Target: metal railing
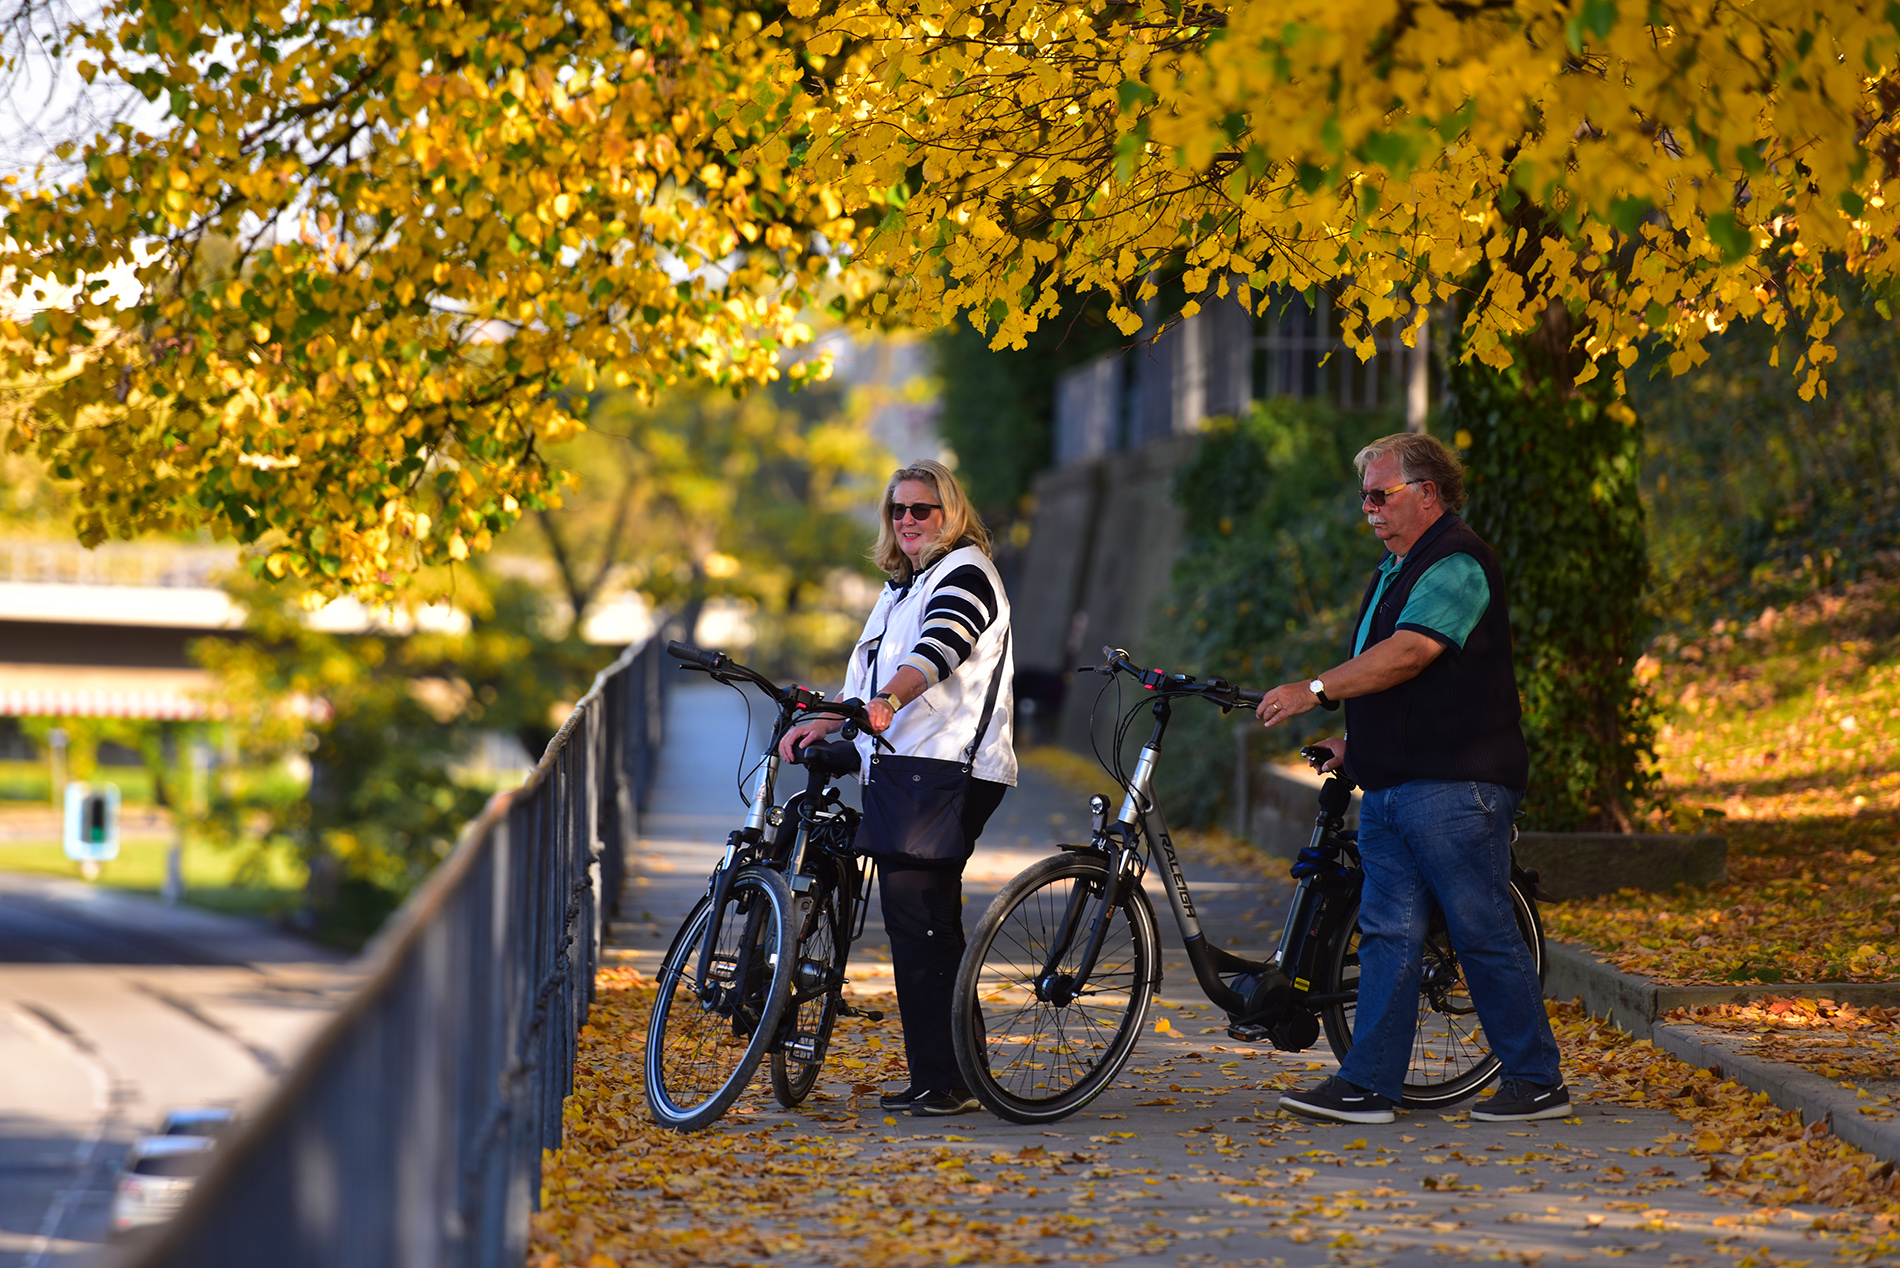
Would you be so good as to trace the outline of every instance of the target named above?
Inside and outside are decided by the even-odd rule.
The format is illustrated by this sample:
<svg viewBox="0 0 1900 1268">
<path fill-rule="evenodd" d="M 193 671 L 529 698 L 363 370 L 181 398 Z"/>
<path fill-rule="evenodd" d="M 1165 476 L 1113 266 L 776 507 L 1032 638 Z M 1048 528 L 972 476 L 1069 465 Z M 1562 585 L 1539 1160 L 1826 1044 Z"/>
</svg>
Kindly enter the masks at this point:
<svg viewBox="0 0 1900 1268">
<path fill-rule="evenodd" d="M 585 1018 L 606 921 L 614 912 L 637 824 L 638 805 L 660 742 L 661 685 L 656 641 L 630 649 L 596 679 L 521 788 L 491 805 L 466 831 L 454 852 L 406 902 L 367 951 L 365 982 L 319 1035 L 261 1111 L 227 1144 L 178 1217 L 131 1262 L 142 1268 L 442 1268 L 524 1264 L 529 1212 L 539 1201 L 542 1150 L 561 1143 L 563 1100 L 571 1088 L 578 1029 Z"/>
</svg>

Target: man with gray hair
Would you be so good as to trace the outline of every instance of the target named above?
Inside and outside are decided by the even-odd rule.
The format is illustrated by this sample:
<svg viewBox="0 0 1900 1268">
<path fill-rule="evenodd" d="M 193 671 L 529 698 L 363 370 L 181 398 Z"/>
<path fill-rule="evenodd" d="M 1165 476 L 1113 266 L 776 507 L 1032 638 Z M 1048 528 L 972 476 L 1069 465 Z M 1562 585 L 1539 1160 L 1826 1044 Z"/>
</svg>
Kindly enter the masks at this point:
<svg viewBox="0 0 1900 1268">
<path fill-rule="evenodd" d="M 1360 907 L 1361 967 L 1353 1043 L 1337 1074 L 1311 1089 L 1282 1095 L 1280 1107 L 1309 1117 L 1353 1123 L 1393 1122 L 1415 1034 L 1422 950 L 1434 906 L 1444 913 L 1446 927 L 1490 1045 L 1502 1064 L 1502 1087 L 1471 1110 L 1476 1119 L 1511 1121 L 1562 1117 L 1572 1112 L 1532 956 L 1519 933 L 1510 888 L 1512 823 L 1528 778 L 1503 579 L 1494 553 L 1458 515 L 1465 502 L 1462 463 L 1453 451 L 1427 435 L 1402 433 L 1377 440 L 1357 455 L 1360 507 L 1388 552 L 1367 589 L 1347 660 L 1315 678 L 1274 688 L 1256 710 L 1268 728 L 1318 707 L 1345 708 L 1346 736 L 1317 742 L 1332 754 L 1316 764 L 1321 771 L 1342 768 L 1363 789 L 1358 842 L 1365 875 Z"/>
</svg>

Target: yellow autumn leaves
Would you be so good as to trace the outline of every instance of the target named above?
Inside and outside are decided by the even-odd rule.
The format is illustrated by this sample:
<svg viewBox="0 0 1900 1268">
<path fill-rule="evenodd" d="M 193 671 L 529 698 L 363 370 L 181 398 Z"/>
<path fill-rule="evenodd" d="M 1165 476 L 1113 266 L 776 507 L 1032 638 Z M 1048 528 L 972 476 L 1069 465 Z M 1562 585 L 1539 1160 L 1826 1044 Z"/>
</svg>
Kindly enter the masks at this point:
<svg viewBox="0 0 1900 1268">
<path fill-rule="evenodd" d="M 417 568 L 479 552 L 522 511 L 559 495 L 542 449 L 572 435 L 594 388 L 657 391 L 686 378 L 737 386 L 778 377 L 780 350 L 810 337 L 807 312 L 852 231 L 835 194 L 810 189 L 781 169 L 733 168 L 726 150 L 759 142 L 774 124 L 768 112 L 734 111 L 773 51 L 745 38 L 757 16 L 697 3 L 440 3 L 394 10 L 368 0 L 268 9 L 185 3 L 165 13 L 125 0 L 81 33 L 93 74 L 125 81 L 169 110 L 156 137 L 116 124 L 76 152 L 72 169 L 4 190 L 0 285 L 11 290 L 0 341 L 8 378 L 33 384 L 34 400 L 11 440 L 81 485 L 83 539 L 200 526 L 254 545 L 258 566 L 330 589 L 399 589 Z"/>
<path fill-rule="evenodd" d="M 1612 0 L 1523 0 L 1497 5 L 1240 0 L 1203 6 L 1039 0 L 796 0 L 791 12 L 825 32 L 807 51 L 847 47 L 831 99 L 813 110 L 812 175 L 848 190 L 847 204 L 885 209 L 866 256 L 906 281 L 884 301 L 925 323 L 968 312 L 1010 347 L 1054 309 L 1061 286 L 1111 291 L 1123 330 L 1137 330 L 1164 266 L 1183 266 L 1187 313 L 1212 294 L 1262 305 L 1267 287 L 1342 289 L 1349 342 L 1370 356 L 1372 324 L 1453 297 L 1471 297 L 1468 347 L 1490 365 L 1510 363 L 1509 341 L 1537 327 L 1548 304 L 1580 313 L 1582 351 L 1617 375 L 1652 333 L 1675 345 L 1675 371 L 1701 360 L 1706 335 L 1738 317 L 1798 324 L 1812 340 L 1795 371 L 1818 387 L 1840 270 L 1884 278 L 1893 221 L 1881 187 L 1895 156 L 1894 23 L 1868 5 L 1786 2 L 1619 5 Z"/>
<path fill-rule="evenodd" d="M 1556 304 L 1572 311 L 1583 379 L 1629 367 L 1640 341 L 1660 336 L 1678 373 L 1701 360 L 1707 335 L 1740 318 L 1794 326 L 1807 337 L 1792 372 L 1819 391 L 1847 278 L 1886 285 L 1895 223 L 1882 183 L 1900 162 L 1894 22 L 1873 6 L 1791 0 L 1514 0 L 1496 4 L 1235 0 L 1193 7 L 1149 0 L 795 0 L 786 12 L 668 0 L 440 0 L 395 10 L 372 0 L 262 7 L 115 2 L 75 37 L 92 75 L 129 84 L 167 112 L 157 136 L 116 123 L 75 151 L 70 168 L 0 191 L 4 370 L 43 388 L 13 439 L 85 487 L 85 539 L 196 524 L 256 545 L 270 567 L 335 589 L 397 587 L 414 567 L 480 548 L 518 512 L 557 494 L 540 452 L 578 427 L 581 394 L 601 386 L 653 391 L 690 376 L 736 387 L 772 378 L 818 307 L 929 327 L 968 315 L 1008 347 L 1053 313 L 1066 290 L 1104 290 L 1125 333 L 1230 294 L 1257 310 L 1273 290 L 1333 289 L 1360 356 L 1377 322 L 1412 327 L 1428 304 L 1467 300 L 1466 348 L 1497 367 Z M 1156 308 L 1163 273 L 1178 274 L 1184 294 Z"/>
</svg>

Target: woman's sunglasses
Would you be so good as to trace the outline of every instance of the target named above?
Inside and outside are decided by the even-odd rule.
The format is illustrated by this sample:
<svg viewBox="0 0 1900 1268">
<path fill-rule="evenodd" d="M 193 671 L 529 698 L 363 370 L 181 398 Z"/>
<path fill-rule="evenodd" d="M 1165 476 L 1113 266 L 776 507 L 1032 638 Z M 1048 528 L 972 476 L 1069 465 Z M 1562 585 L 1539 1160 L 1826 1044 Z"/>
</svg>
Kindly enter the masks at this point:
<svg viewBox="0 0 1900 1268">
<path fill-rule="evenodd" d="M 901 521 L 908 512 L 914 520 L 921 522 L 929 518 L 931 514 L 942 509 L 941 505 L 918 502 L 912 504 L 892 503 L 890 507 L 890 516 L 893 521 Z"/>
</svg>

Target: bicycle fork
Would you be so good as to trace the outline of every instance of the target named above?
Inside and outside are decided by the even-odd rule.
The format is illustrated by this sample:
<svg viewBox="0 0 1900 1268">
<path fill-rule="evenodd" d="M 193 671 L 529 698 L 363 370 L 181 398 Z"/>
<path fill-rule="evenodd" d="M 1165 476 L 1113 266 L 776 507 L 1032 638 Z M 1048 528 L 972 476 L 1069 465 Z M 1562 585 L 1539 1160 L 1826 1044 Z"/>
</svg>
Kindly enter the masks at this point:
<svg viewBox="0 0 1900 1268">
<path fill-rule="evenodd" d="M 748 913 L 742 938 L 730 965 L 716 962 L 715 949 L 726 903 L 730 896 L 733 879 L 744 857 L 754 851 L 763 838 L 779 763 L 776 754 L 768 753 L 762 763 L 745 826 L 729 834 L 725 852 L 709 882 L 710 904 L 707 927 L 700 951 L 696 994 L 703 1008 L 715 1007 L 722 991 L 721 976 L 715 970 L 726 970 L 728 983 L 743 983 L 748 980 L 758 932 L 756 913 Z M 732 1015 L 737 1029 L 741 1006 L 735 1002 Z"/>
<path fill-rule="evenodd" d="M 1091 851 L 1105 854 L 1109 862 L 1108 874 L 1103 882 L 1080 961 L 1072 973 L 1064 973 L 1060 967 L 1072 947 L 1092 901 L 1089 883 L 1079 883 L 1072 891 L 1044 963 L 1034 980 L 1035 996 L 1041 1002 L 1064 1008 L 1081 994 L 1090 979 L 1107 936 L 1115 910 L 1120 905 L 1124 875 L 1130 872 L 1133 853 L 1121 824 L 1111 831 L 1107 823 L 1107 799 L 1098 793 L 1090 799 L 1093 818 Z"/>
</svg>

